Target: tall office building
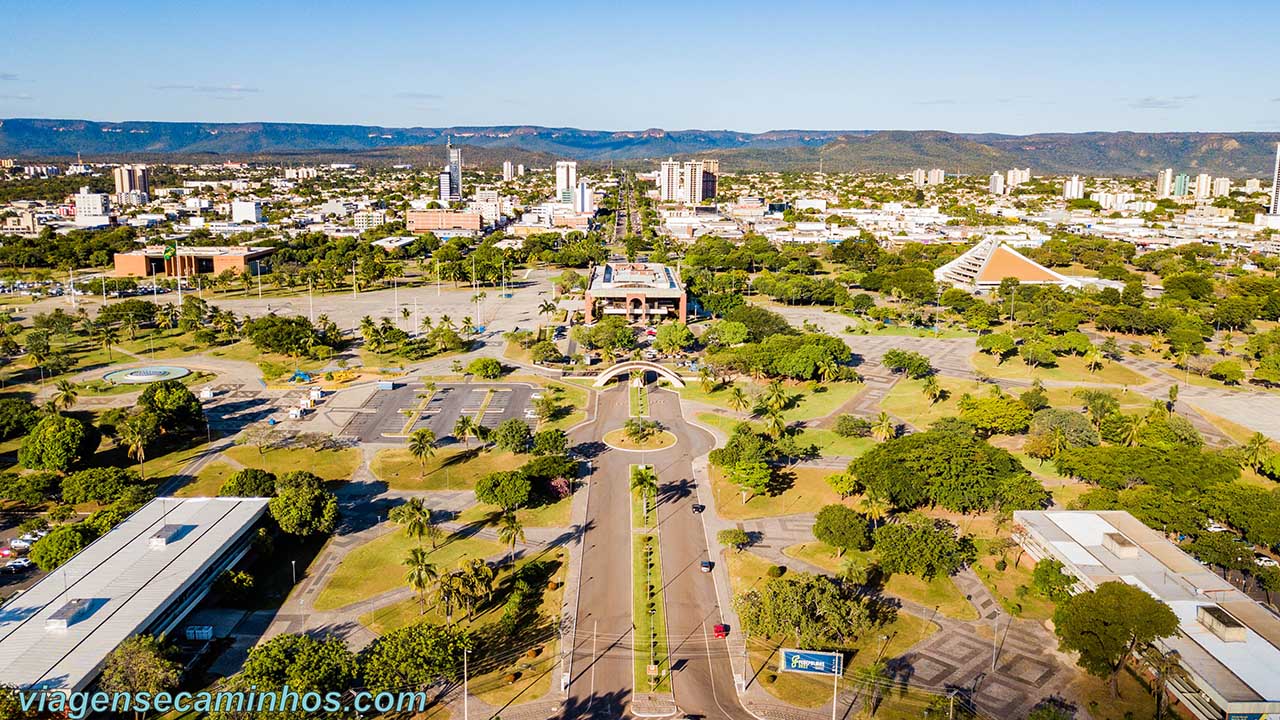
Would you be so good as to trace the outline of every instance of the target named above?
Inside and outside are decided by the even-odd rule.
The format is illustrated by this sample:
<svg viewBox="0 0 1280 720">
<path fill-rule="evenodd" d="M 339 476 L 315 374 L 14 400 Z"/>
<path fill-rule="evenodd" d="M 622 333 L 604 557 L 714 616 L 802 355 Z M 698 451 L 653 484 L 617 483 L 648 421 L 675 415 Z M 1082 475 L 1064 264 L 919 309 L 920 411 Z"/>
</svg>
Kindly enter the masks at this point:
<svg viewBox="0 0 1280 720">
<path fill-rule="evenodd" d="M 1278 142 L 1275 163 L 1273 171 L 1273 183 L 1271 191 L 1270 208 L 1270 214 L 1275 215 L 1280 215 L 1280 144 Z"/>
<path fill-rule="evenodd" d="M 912 183 L 917 187 L 921 187 L 925 185 L 927 180 L 927 174 L 925 170 L 921 168 L 916 168 L 912 173 Z"/>
<path fill-rule="evenodd" d="M 1175 176 L 1173 183 L 1172 195 L 1175 197 L 1183 197 L 1189 194 L 1191 179 L 1186 173 L 1181 173 Z"/>
<path fill-rule="evenodd" d="M 87 227 L 106 225 L 110 223 L 110 203 L 108 194 L 90 192 L 88 187 L 81 187 L 79 193 L 74 196 L 75 221 L 78 226 Z"/>
<path fill-rule="evenodd" d="M 462 193 L 461 175 L 463 166 L 461 148 L 452 147 L 451 141 L 447 141 L 446 145 L 448 157 L 448 163 L 446 169 L 449 175 L 449 184 L 448 201 L 461 201 Z"/>
<path fill-rule="evenodd" d="M 1064 183 L 1063 194 L 1064 199 L 1070 200 L 1084 198 L 1085 192 L 1084 181 L 1078 176 L 1073 176 Z"/>
<path fill-rule="evenodd" d="M 586 181 L 583 181 L 578 183 L 573 193 L 573 209 L 575 213 L 582 214 L 594 214 L 595 210 L 594 193 Z"/>
<path fill-rule="evenodd" d="M 720 173 L 719 164 L 719 160 L 705 160 L 701 162 L 703 166 L 702 181 L 702 198 L 705 200 L 711 200 L 716 198 L 718 189 L 718 177 Z"/>
<path fill-rule="evenodd" d="M 512 161 L 504 161 L 502 171 L 503 181 L 509 181 L 513 179 L 514 175 L 514 167 Z"/>
<path fill-rule="evenodd" d="M 998 172 L 993 172 L 989 179 L 989 190 L 992 194 L 1003 195 L 1005 191 L 1005 175 L 997 171 Z"/>
<path fill-rule="evenodd" d="M 572 202 L 572 196 L 577 185 L 576 162 L 572 161 L 557 161 L 555 165 L 556 191 L 556 199 L 560 202 Z"/>
<path fill-rule="evenodd" d="M 446 164 L 442 169 L 438 177 L 438 196 L 441 203 L 446 205 L 453 201 L 452 192 L 452 175 L 450 167 Z"/>
<path fill-rule="evenodd" d="M 1157 173 L 1155 188 L 1157 198 L 1168 198 L 1172 195 L 1173 173 L 1172 168 L 1167 168 Z"/>
<path fill-rule="evenodd" d="M 944 170 L 940 168 L 934 168 L 929 171 L 927 177 L 927 181 L 929 185 L 939 185 L 944 183 L 946 175 Z"/>
<path fill-rule="evenodd" d="M 116 196 L 132 193 L 139 193 L 145 196 L 149 196 L 149 168 L 145 165 L 122 165 L 113 169 Z"/>
</svg>

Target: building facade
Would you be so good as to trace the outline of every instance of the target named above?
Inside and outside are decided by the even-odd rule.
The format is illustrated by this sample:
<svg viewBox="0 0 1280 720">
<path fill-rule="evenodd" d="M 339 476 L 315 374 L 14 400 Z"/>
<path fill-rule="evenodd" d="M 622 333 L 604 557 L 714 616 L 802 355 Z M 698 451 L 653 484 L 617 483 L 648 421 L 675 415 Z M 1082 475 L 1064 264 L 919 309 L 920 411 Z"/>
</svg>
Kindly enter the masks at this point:
<svg viewBox="0 0 1280 720">
<path fill-rule="evenodd" d="M 661 263 L 606 263 L 592 268 L 584 303 L 584 317 L 588 324 L 608 316 L 621 316 L 629 323 L 650 323 L 665 320 L 687 321 L 687 299 L 684 287 L 675 269 Z"/>
</svg>

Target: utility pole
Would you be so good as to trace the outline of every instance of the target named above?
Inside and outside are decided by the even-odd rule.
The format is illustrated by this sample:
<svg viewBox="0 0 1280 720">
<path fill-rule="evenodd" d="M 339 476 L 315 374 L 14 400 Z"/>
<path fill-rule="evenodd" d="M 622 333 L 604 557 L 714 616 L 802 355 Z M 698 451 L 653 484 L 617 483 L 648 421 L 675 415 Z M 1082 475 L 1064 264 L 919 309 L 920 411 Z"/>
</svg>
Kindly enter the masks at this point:
<svg viewBox="0 0 1280 720">
<path fill-rule="evenodd" d="M 357 288 L 356 265 L 356 261 L 353 257 L 352 266 L 353 288 L 353 299 L 357 297 Z"/>
<path fill-rule="evenodd" d="M 467 650 L 464 646 L 464 692 L 463 696 L 464 704 L 464 720 L 469 720 L 468 684 L 467 657 Z"/>
</svg>

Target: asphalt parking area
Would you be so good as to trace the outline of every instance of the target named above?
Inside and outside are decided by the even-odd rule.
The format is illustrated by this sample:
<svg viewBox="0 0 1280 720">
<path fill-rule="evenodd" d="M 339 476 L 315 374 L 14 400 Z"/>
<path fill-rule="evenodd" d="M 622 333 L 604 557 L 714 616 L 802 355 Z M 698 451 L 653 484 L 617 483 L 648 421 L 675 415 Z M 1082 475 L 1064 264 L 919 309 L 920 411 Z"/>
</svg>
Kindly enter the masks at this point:
<svg viewBox="0 0 1280 720">
<path fill-rule="evenodd" d="M 428 399 L 424 398 L 426 390 L 422 382 L 397 383 L 393 389 L 376 391 L 353 416 L 344 430 L 345 435 L 353 436 L 365 443 L 383 443 L 401 440 L 414 430 L 430 429 L 439 441 L 453 440 L 453 429 L 460 417 L 466 415 L 477 419 L 481 426 L 491 430 L 510 418 L 520 419 L 532 427 L 536 421 L 529 407 L 535 388 L 519 383 L 437 383 L 435 393 Z M 412 417 L 412 425 L 405 429 Z"/>
</svg>

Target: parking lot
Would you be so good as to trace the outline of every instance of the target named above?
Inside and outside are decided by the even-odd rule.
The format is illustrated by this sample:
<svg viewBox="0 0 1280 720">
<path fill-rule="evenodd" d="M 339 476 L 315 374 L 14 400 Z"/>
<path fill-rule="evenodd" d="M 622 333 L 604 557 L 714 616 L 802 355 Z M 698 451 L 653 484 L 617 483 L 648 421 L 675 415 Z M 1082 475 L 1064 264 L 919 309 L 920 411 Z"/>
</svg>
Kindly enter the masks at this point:
<svg viewBox="0 0 1280 720">
<path fill-rule="evenodd" d="M 398 442 L 415 430 L 426 428 L 432 430 L 439 442 L 452 438 L 453 429 L 459 417 L 466 415 L 478 419 L 481 426 L 489 430 L 512 418 L 521 419 L 532 427 L 536 421 L 529 406 L 536 388 L 522 383 L 442 383 L 436 385 L 435 393 L 428 399 L 425 384 L 416 382 L 398 383 L 394 389 L 375 391 L 344 428 L 344 434 L 357 438 L 363 443 Z"/>
</svg>

